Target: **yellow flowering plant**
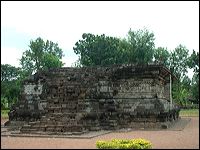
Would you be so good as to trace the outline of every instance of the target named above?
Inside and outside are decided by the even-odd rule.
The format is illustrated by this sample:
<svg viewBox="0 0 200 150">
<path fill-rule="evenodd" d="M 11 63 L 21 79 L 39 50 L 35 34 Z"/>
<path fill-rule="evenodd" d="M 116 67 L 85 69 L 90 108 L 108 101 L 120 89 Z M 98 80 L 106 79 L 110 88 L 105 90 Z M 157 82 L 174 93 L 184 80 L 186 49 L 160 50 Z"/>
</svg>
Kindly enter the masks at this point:
<svg viewBox="0 0 200 150">
<path fill-rule="evenodd" d="M 96 143 L 96 147 L 99 149 L 151 149 L 152 147 L 152 143 L 149 141 L 145 139 L 140 138 L 138 139 L 129 139 L 131 140 L 125 139 L 113 139 L 110 141 L 97 141 Z"/>
</svg>

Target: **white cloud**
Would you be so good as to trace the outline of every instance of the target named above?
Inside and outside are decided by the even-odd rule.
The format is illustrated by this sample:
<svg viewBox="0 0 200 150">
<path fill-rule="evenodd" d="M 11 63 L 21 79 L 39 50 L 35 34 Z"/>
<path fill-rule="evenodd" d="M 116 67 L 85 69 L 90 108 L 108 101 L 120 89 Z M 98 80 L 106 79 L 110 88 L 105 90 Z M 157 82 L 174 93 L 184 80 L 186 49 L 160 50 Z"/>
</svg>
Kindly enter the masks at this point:
<svg viewBox="0 0 200 150">
<path fill-rule="evenodd" d="M 67 58 L 66 56 L 62 58 L 62 62 L 65 63 L 64 66 L 65 67 L 72 67 L 72 64 L 76 62 L 77 59 L 78 61 L 78 56 L 68 57 Z"/>
<path fill-rule="evenodd" d="M 20 67 L 19 61 L 20 63 L 19 59 L 21 59 L 22 53 L 19 53 L 19 50 L 15 48 L 11 47 L 9 48 L 2 48 L 1 51 L 1 64 L 9 64 L 13 66 Z"/>
</svg>

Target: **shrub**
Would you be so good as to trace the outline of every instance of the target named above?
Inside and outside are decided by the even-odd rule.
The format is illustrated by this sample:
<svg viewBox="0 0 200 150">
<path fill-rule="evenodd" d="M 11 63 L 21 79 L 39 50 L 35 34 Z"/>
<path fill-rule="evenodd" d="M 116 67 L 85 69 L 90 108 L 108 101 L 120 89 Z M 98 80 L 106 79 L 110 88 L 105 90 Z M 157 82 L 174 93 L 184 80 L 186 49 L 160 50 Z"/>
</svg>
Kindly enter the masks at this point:
<svg viewBox="0 0 200 150">
<path fill-rule="evenodd" d="M 8 109 L 8 99 L 5 97 L 1 97 L 1 109 Z"/>
<path fill-rule="evenodd" d="M 150 141 L 143 139 L 139 138 L 141 139 L 122 140 L 124 139 L 114 139 L 110 141 L 97 141 L 96 143 L 96 147 L 99 149 L 148 149 L 152 148 L 152 143 Z"/>
</svg>

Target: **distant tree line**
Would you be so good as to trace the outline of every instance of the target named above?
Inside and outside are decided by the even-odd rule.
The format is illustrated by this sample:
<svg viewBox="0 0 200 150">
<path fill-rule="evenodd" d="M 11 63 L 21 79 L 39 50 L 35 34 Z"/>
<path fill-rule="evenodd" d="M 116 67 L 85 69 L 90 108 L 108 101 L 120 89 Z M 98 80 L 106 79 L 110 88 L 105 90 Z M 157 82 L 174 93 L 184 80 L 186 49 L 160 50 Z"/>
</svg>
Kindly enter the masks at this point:
<svg viewBox="0 0 200 150">
<path fill-rule="evenodd" d="M 131 28 L 128 32 L 127 37 L 123 38 L 107 36 L 104 34 L 100 35 L 96 35 L 89 33 L 84 33 L 81 39 L 76 42 L 73 48 L 74 52 L 80 57 L 73 65 L 73 67 L 94 66 L 105 66 L 115 64 L 127 64 L 131 63 L 138 64 L 145 64 L 155 62 L 162 64 L 168 68 L 179 79 L 175 82 L 173 82 L 172 92 L 174 101 L 180 105 L 185 106 L 192 103 L 199 104 L 199 53 L 193 50 L 193 54 L 189 55 L 189 51 L 184 45 L 179 45 L 173 50 L 169 50 L 164 47 L 155 47 L 155 39 L 154 34 L 146 29 L 134 31 Z M 19 99 L 19 95 L 23 80 L 37 71 L 52 68 L 62 67 L 64 64 L 61 60 L 63 56 L 63 50 L 59 48 L 58 44 L 51 41 L 45 41 L 39 37 L 34 41 L 30 41 L 29 49 L 24 52 L 20 60 L 21 68 L 17 68 L 7 64 L 1 64 L 1 108 L 9 107 Z M 191 80 L 187 75 L 188 68 L 193 69 L 194 74 Z"/>
</svg>

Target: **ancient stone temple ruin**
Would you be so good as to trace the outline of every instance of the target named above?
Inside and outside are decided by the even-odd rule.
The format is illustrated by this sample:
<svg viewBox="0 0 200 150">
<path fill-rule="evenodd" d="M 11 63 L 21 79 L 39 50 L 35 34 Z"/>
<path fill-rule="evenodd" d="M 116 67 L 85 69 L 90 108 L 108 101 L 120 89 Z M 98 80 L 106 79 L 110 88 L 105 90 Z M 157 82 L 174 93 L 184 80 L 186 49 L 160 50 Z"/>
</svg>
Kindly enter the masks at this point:
<svg viewBox="0 0 200 150">
<path fill-rule="evenodd" d="M 6 124 L 10 126 L 14 125 L 19 127 L 21 133 L 36 133 L 41 132 L 46 133 L 53 132 L 51 133 L 79 132 L 81 133 L 89 131 L 106 130 L 113 130 L 123 128 L 161 128 L 166 126 L 171 122 L 178 119 L 179 115 L 179 109 L 176 109 L 170 96 L 171 92 L 170 82 L 175 78 L 168 69 L 161 65 L 132 65 L 118 65 L 106 67 L 61 68 L 38 72 L 30 78 L 24 81 L 21 97 L 18 103 L 14 106 L 12 108 L 9 114 L 9 120 Z"/>
</svg>

